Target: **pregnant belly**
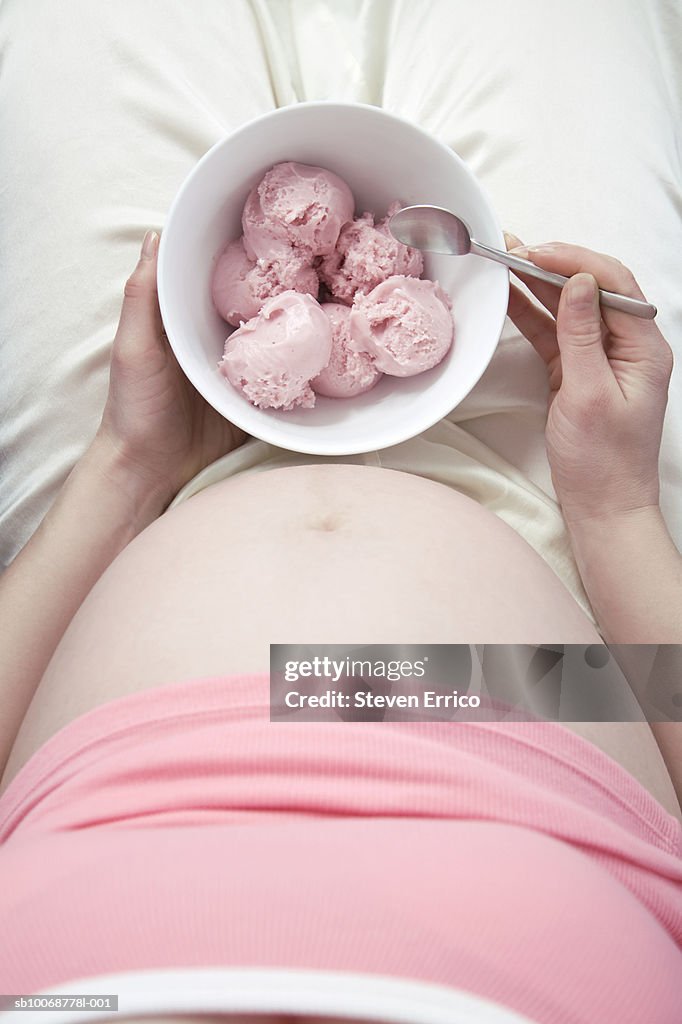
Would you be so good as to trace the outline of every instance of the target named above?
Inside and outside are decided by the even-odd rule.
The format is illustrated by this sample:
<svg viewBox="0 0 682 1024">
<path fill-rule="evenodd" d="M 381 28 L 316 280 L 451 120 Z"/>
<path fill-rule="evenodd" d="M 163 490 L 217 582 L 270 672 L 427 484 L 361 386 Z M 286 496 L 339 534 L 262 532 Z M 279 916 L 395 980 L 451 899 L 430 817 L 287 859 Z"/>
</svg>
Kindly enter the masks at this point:
<svg viewBox="0 0 682 1024">
<path fill-rule="evenodd" d="M 274 470 L 228 479 L 207 489 L 163 515 L 128 546 L 101 577 L 74 618 L 45 673 L 16 742 L 4 784 L 50 735 L 79 715 L 104 702 L 140 690 L 199 677 L 268 670 L 270 643 L 343 644 L 384 643 L 600 643 L 595 629 L 545 562 L 510 528 L 490 512 L 450 488 L 405 473 L 354 465 L 316 465 Z"/>
<path fill-rule="evenodd" d="M 274 470 L 230 479 L 208 488 L 160 518 L 121 553 L 84 602 L 50 666 L 46 683 L 68 676 L 71 699 L 94 704 L 105 690 L 109 696 L 194 676 L 268 670 L 270 643 L 591 643 L 600 641 L 593 627 L 543 560 L 509 527 L 473 501 L 441 485 L 408 474 L 360 466 L 318 465 Z"/>
</svg>

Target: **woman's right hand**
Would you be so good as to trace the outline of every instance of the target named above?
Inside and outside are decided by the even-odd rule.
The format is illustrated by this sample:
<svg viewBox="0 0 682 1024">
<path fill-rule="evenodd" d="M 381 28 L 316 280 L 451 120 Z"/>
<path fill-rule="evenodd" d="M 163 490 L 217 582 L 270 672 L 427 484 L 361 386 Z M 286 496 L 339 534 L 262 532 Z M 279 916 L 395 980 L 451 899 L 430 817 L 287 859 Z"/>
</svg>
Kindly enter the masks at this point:
<svg viewBox="0 0 682 1024">
<path fill-rule="evenodd" d="M 655 323 L 616 310 L 600 308 L 596 286 L 643 300 L 643 294 L 631 272 L 617 260 L 574 245 L 558 243 L 526 248 L 515 238 L 507 234 L 507 248 L 545 269 L 571 278 L 562 289 L 519 275 L 545 308 L 545 312 L 517 287 L 511 287 L 508 314 L 519 330 L 527 337 L 549 368 L 550 400 L 546 430 L 547 450 L 555 489 L 569 528 L 587 520 L 604 520 L 659 505 L 658 460 L 673 354 Z"/>
</svg>

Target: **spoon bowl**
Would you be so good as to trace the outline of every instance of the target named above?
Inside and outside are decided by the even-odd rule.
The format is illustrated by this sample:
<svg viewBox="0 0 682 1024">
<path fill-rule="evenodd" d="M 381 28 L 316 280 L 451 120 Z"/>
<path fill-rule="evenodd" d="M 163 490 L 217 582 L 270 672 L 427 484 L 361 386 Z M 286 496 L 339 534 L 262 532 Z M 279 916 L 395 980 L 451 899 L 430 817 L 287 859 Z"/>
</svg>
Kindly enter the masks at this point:
<svg viewBox="0 0 682 1024">
<path fill-rule="evenodd" d="M 469 228 L 462 219 L 446 209 L 429 205 L 415 205 L 398 210 L 389 221 L 389 228 L 393 236 L 403 244 L 423 250 L 449 255 L 463 255 L 471 252 L 471 236 Z"/>
</svg>

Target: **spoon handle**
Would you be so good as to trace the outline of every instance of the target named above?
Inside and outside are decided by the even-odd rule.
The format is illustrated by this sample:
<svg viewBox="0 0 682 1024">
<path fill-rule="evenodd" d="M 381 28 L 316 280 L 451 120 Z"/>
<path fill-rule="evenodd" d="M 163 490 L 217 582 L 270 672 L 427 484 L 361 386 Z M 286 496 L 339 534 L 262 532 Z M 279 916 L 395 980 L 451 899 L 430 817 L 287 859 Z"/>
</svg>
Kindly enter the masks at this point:
<svg viewBox="0 0 682 1024">
<path fill-rule="evenodd" d="M 561 287 L 567 282 L 568 278 L 562 275 L 546 271 L 538 267 L 533 263 L 511 253 L 498 250 L 471 239 L 471 252 L 507 266 L 513 270 Z M 600 304 L 644 319 L 653 319 L 657 314 L 656 306 L 643 301 L 611 292 L 599 289 L 599 296 Z"/>
</svg>

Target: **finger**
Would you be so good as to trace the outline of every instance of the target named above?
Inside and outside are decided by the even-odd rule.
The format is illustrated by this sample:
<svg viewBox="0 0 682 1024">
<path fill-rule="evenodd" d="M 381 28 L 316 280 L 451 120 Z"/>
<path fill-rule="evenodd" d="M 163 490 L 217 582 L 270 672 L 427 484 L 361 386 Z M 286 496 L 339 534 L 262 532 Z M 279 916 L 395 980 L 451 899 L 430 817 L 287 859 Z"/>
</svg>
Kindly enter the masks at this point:
<svg viewBox="0 0 682 1024">
<path fill-rule="evenodd" d="M 510 268 L 511 271 L 556 319 L 560 296 L 560 289 L 556 286 L 539 280 L 518 270 Z M 508 251 L 525 259 L 529 259 L 528 253 L 531 251 L 528 246 L 522 244 L 511 247 Z"/>
<path fill-rule="evenodd" d="M 599 287 L 645 300 L 645 297 L 634 276 L 628 268 L 614 257 L 569 243 L 551 242 L 541 245 L 528 247 L 528 258 L 533 262 L 553 272 L 561 273 L 569 277 L 579 273 L 589 273 L 598 281 Z"/>
<path fill-rule="evenodd" d="M 565 386 L 578 388 L 583 392 L 602 386 L 613 379 L 609 361 L 604 348 L 601 327 L 601 317 L 596 280 L 591 274 L 579 273 L 572 277 L 562 290 L 557 320 L 557 337 L 561 358 L 563 382 Z"/>
<path fill-rule="evenodd" d="M 510 268 L 516 277 L 520 279 L 524 284 L 540 301 L 551 313 L 555 319 L 558 309 L 560 293 L 556 286 L 541 282 L 538 279 Z M 504 232 L 505 243 L 508 251 L 527 259 L 529 250 L 533 248 L 526 245 L 516 236 L 508 232 Z"/>
<path fill-rule="evenodd" d="M 518 248 L 523 246 L 523 244 L 519 238 L 513 234 L 505 231 L 504 236 L 506 247 L 508 251 L 514 248 Z"/>
<path fill-rule="evenodd" d="M 556 355 L 559 350 L 556 339 L 556 325 L 553 318 L 545 313 L 518 288 L 510 284 L 507 314 L 512 322 L 548 364 Z M 506 251 L 524 248 L 520 239 L 509 231 L 504 231 Z M 533 280 L 527 278 L 526 285 Z"/>
<path fill-rule="evenodd" d="M 596 280 L 600 288 L 645 301 L 645 296 L 631 271 L 619 261 L 610 256 L 571 244 L 553 242 L 545 245 L 529 247 L 526 253 L 519 253 L 545 269 L 570 277 L 579 273 L 590 273 Z M 646 357 L 651 354 L 652 343 L 658 346 L 663 343 L 662 335 L 653 321 L 640 318 L 602 306 L 601 316 L 612 335 L 623 343 L 622 348 L 629 350 L 630 355 L 640 354 Z"/>
<path fill-rule="evenodd" d="M 548 364 L 558 354 L 558 348 L 555 321 L 515 285 L 511 285 L 510 292 L 508 310 L 509 317 L 521 333 L 529 340 L 544 362 Z"/>
<path fill-rule="evenodd" d="M 143 241 L 139 261 L 125 285 L 123 303 L 114 345 L 115 349 L 119 355 L 159 348 L 162 344 L 162 324 L 158 302 L 156 277 L 159 236 L 156 231 L 148 231 Z"/>
</svg>

